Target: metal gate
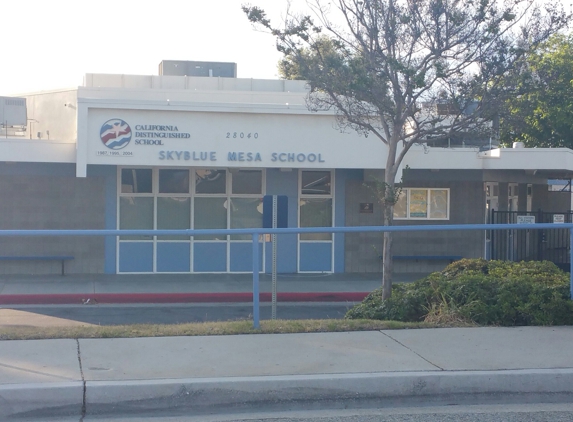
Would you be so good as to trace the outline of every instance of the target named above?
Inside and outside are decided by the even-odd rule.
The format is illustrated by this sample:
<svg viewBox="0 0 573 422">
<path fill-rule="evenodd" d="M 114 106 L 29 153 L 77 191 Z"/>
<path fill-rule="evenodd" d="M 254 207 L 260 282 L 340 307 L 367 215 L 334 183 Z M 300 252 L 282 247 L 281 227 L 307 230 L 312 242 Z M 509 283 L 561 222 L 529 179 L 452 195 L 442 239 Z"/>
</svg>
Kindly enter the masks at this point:
<svg viewBox="0 0 573 422">
<path fill-rule="evenodd" d="M 564 270 L 569 270 L 570 243 L 568 229 L 555 229 L 542 230 L 490 230 L 489 235 L 491 250 L 491 259 L 517 261 L 546 260 L 551 261 Z M 535 223 L 554 223 L 554 217 L 559 219 L 561 215 L 564 223 L 571 223 L 573 219 L 573 211 L 559 212 L 544 212 L 540 210 L 536 212 L 508 211 L 497 211 L 492 209 L 489 222 L 493 224 L 516 224 L 519 216 L 535 217 Z"/>
</svg>

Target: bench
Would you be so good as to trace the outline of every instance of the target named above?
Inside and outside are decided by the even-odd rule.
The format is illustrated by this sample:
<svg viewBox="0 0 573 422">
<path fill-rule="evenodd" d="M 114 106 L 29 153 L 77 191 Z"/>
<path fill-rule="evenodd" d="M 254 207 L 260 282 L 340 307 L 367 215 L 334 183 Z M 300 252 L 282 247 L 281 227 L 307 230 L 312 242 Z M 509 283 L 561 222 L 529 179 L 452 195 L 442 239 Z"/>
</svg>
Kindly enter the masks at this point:
<svg viewBox="0 0 573 422">
<path fill-rule="evenodd" d="M 32 260 L 39 261 L 61 261 L 61 275 L 64 276 L 65 274 L 65 261 L 74 259 L 74 256 L 0 256 L 0 260 L 5 261 L 34 261 Z"/>
</svg>

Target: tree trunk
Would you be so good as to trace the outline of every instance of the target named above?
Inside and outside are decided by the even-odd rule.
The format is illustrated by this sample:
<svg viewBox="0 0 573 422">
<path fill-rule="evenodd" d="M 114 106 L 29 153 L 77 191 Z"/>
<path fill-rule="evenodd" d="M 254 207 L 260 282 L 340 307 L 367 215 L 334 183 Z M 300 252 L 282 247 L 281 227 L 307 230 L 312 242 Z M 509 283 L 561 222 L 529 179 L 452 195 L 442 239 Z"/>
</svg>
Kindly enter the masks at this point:
<svg viewBox="0 0 573 422">
<path fill-rule="evenodd" d="M 383 239 L 383 267 L 382 290 L 382 299 L 384 300 L 390 298 L 392 291 L 392 277 L 393 269 L 392 248 L 393 232 L 384 232 Z M 388 226 L 392 225 L 391 218 L 386 217 L 389 215 L 392 216 L 393 210 L 393 206 L 387 205 L 384 206 L 384 225 Z"/>
<path fill-rule="evenodd" d="M 389 157 L 385 173 L 385 196 L 383 204 L 384 221 L 384 226 L 393 226 L 393 213 L 395 197 L 395 179 L 397 171 L 394 164 L 394 157 Z M 392 252 L 393 232 L 384 232 L 383 241 L 383 267 L 382 290 L 382 300 L 390 298 L 392 293 L 392 285 L 393 265 Z M 395 153 L 391 148 L 389 153 Z"/>
</svg>

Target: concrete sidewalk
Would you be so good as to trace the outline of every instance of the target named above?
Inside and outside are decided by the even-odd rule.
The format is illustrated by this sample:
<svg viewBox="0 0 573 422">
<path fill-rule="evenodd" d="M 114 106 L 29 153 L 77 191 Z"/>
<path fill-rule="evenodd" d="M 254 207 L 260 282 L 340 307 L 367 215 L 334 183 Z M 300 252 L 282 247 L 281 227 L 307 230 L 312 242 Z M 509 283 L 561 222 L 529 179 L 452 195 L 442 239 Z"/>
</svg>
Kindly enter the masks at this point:
<svg viewBox="0 0 573 422">
<path fill-rule="evenodd" d="M 317 403 L 324 400 L 398 400 L 415 397 L 479 394 L 573 394 L 573 327 L 522 327 L 518 328 L 482 328 L 432 329 L 337 333 L 154 338 L 6 341 L 0 343 L 0 418 L 49 411 L 53 415 L 87 415 L 119 409 L 130 411 L 150 409 L 190 409 L 195 412 L 240 408 L 268 403 Z"/>
<path fill-rule="evenodd" d="M 33 304 L 80 304 L 88 299 L 103 303 L 186 303 L 245 302 L 252 301 L 252 274 L 152 274 L 132 275 L 89 274 L 91 275 L 74 275 L 0 276 L 0 305 Z M 324 301 L 332 302 L 361 301 L 367 294 L 381 285 L 382 274 L 374 273 L 341 273 L 337 274 L 279 274 L 277 284 L 278 300 L 283 302 Z M 271 301 L 271 276 L 267 274 L 260 274 L 260 301 Z M 410 282 L 423 277 L 426 274 L 395 274 L 395 282 Z"/>
</svg>

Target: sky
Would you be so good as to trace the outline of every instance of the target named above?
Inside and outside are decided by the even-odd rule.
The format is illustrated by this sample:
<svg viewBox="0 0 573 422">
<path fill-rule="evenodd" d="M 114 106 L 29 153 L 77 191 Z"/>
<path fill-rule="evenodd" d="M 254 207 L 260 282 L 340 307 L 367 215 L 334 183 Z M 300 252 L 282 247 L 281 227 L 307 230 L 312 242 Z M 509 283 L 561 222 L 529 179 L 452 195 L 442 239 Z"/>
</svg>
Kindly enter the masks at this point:
<svg viewBox="0 0 573 422">
<path fill-rule="evenodd" d="M 281 55 L 276 50 L 274 38 L 269 34 L 254 30 L 240 6 L 246 3 L 262 7 L 277 24 L 286 11 L 287 0 L 162 0 L 158 1 L 140 0 L 2 0 L 0 32 L 3 41 L 0 47 L 0 97 L 30 92 L 82 86 L 85 73 L 157 75 L 159 63 L 163 60 L 186 60 L 236 62 L 239 78 L 277 78 L 277 63 Z"/>
</svg>

